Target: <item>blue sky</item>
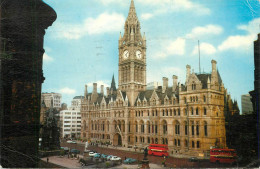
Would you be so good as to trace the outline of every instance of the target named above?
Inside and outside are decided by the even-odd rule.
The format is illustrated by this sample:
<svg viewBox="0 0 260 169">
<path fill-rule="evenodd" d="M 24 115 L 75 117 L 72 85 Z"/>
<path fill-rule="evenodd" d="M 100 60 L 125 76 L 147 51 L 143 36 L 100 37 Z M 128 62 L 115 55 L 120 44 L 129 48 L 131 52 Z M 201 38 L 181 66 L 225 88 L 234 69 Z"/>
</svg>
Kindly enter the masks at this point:
<svg viewBox="0 0 260 169">
<path fill-rule="evenodd" d="M 147 82 L 157 81 L 162 82 L 162 77 L 168 77 L 170 87 L 172 84 L 172 75 L 177 75 L 181 83 L 185 83 L 186 66 L 188 63 L 195 72 L 199 72 L 198 45 L 198 40 L 200 41 L 201 59 L 201 70 L 205 72 L 211 72 L 211 59 L 217 60 L 217 66 L 223 81 L 225 87 L 234 99 L 238 100 L 239 105 L 241 105 L 241 95 L 247 93 L 254 88 L 253 83 L 254 78 L 253 41 L 257 39 L 257 34 L 260 33 L 260 4 L 259 0 L 135 0 L 135 5 L 138 17 L 141 24 L 141 31 L 145 33 L 147 41 Z M 62 94 L 62 102 L 69 104 L 71 100 L 75 95 L 84 95 L 84 85 L 88 84 L 88 92 L 92 91 L 92 82 L 98 82 L 99 91 L 101 83 L 107 86 L 111 83 L 112 74 L 115 74 L 116 84 L 118 80 L 118 44 L 119 34 L 124 31 L 124 23 L 127 16 L 131 0 L 43 0 L 48 4 L 57 12 L 57 19 L 52 26 L 48 28 L 46 32 L 44 45 L 45 49 L 43 69 L 46 79 L 43 84 L 42 92 L 57 92 Z"/>
</svg>

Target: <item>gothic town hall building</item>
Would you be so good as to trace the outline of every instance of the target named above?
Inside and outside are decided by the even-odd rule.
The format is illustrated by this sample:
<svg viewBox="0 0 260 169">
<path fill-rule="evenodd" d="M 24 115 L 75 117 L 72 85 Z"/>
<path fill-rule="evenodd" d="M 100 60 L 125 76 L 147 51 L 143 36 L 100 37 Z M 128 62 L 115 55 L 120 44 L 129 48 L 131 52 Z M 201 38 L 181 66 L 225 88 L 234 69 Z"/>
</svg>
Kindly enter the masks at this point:
<svg viewBox="0 0 260 169">
<path fill-rule="evenodd" d="M 217 62 L 212 59 L 212 72 L 209 74 L 198 74 L 191 72 L 191 68 L 188 64 L 186 67 L 186 80 L 185 84 L 178 83 L 178 77 L 173 74 L 171 86 L 168 85 L 168 78 L 163 77 L 163 85 L 153 90 L 146 90 L 146 40 L 145 35 L 140 33 L 140 23 L 137 16 L 133 0 L 131 2 L 129 13 L 124 26 L 124 35 L 119 38 L 119 70 L 118 88 L 116 88 L 114 76 L 112 80 L 111 87 L 106 87 L 106 96 L 104 93 L 104 86 L 101 86 L 101 92 L 97 93 L 97 84 L 93 83 L 93 89 L 92 93 L 88 93 L 87 86 L 85 88 L 84 99 L 81 108 L 82 124 L 81 135 L 82 139 L 89 140 L 93 142 L 109 142 L 114 145 L 131 148 L 132 147 L 144 148 L 151 143 L 168 144 L 170 155 L 204 155 L 209 151 L 211 147 L 226 147 L 225 123 L 224 112 L 224 86 L 216 67 Z"/>
</svg>

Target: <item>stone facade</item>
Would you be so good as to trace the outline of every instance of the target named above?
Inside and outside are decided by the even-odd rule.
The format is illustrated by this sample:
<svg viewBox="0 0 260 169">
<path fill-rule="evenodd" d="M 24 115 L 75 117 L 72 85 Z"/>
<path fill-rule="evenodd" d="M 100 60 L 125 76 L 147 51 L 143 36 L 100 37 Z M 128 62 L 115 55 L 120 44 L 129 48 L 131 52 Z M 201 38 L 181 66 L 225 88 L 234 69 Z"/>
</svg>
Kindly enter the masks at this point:
<svg viewBox="0 0 260 169">
<path fill-rule="evenodd" d="M 168 86 L 168 78 L 163 77 L 163 86 L 150 90 L 146 90 L 146 43 L 145 36 L 140 34 L 140 24 L 136 14 L 133 0 L 132 0 L 128 17 L 125 24 L 125 31 L 124 36 L 119 38 L 119 85 L 117 90 L 113 76 L 111 87 L 107 89 L 107 96 L 102 93 L 97 93 L 97 84 L 93 83 L 93 92 L 89 94 L 85 85 L 85 90 L 84 99 L 81 106 L 82 125 L 81 132 L 82 139 L 87 139 L 91 141 L 110 142 L 114 145 L 126 147 L 133 147 L 144 148 L 151 143 L 168 144 L 170 155 L 182 154 L 183 155 L 193 155 L 197 156 L 207 154 L 211 147 L 226 147 L 224 107 L 224 97 L 225 89 L 218 71 L 216 67 L 217 62 L 212 59 L 212 73 L 197 74 L 191 71 L 191 66 L 187 65 L 186 70 L 186 80 L 185 84 L 178 83 L 178 76 L 172 75 L 172 86 Z"/>
</svg>

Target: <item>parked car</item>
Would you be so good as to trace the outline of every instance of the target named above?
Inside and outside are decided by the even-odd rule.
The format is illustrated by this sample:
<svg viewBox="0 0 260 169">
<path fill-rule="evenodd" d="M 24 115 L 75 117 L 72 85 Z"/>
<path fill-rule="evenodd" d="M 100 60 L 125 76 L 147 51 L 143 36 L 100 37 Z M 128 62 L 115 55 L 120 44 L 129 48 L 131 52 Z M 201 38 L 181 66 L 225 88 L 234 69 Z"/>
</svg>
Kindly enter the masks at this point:
<svg viewBox="0 0 260 169">
<path fill-rule="evenodd" d="M 128 158 L 125 160 L 124 159 L 124 163 L 127 164 L 131 164 L 136 162 L 137 160 L 136 159 Z"/>
<path fill-rule="evenodd" d="M 89 154 L 90 157 L 93 157 L 98 153 L 94 151 L 90 151 Z"/>
<path fill-rule="evenodd" d="M 80 151 L 76 149 L 71 149 L 71 151 L 69 152 L 76 154 L 80 154 Z"/>
<path fill-rule="evenodd" d="M 72 143 L 73 141 L 72 140 L 68 140 L 67 143 Z"/>
<path fill-rule="evenodd" d="M 102 153 L 101 158 L 107 159 L 108 155 L 103 154 Z"/>
<path fill-rule="evenodd" d="M 96 153 L 94 156 L 94 158 L 101 158 L 101 154 L 100 153 Z"/>
<path fill-rule="evenodd" d="M 108 155 L 107 158 L 107 160 L 110 160 L 112 157 L 112 155 Z"/>
<path fill-rule="evenodd" d="M 193 162 L 198 162 L 199 161 L 197 157 L 192 157 L 188 159 L 190 160 L 188 161 Z"/>
<path fill-rule="evenodd" d="M 109 159 L 112 161 L 120 161 L 121 159 L 121 158 L 116 156 L 113 156 Z"/>
</svg>

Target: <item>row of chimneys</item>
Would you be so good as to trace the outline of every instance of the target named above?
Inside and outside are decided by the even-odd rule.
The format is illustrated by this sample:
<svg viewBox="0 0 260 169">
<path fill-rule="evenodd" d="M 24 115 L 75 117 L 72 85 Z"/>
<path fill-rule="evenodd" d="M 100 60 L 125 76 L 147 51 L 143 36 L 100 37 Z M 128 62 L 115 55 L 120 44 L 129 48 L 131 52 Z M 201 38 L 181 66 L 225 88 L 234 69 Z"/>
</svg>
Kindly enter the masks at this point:
<svg viewBox="0 0 260 169">
<path fill-rule="evenodd" d="M 92 94 L 97 94 L 97 83 L 93 83 L 93 90 Z M 85 87 L 84 97 L 86 97 L 88 93 L 87 86 L 86 84 Z M 101 92 L 100 93 L 104 95 L 104 85 L 101 85 Z M 107 95 L 109 94 L 110 90 L 110 88 L 108 87 L 106 87 L 106 91 Z"/>
<path fill-rule="evenodd" d="M 168 78 L 164 77 L 163 77 L 162 81 L 163 79 L 162 93 L 166 93 L 165 92 L 168 87 Z M 174 93 L 178 84 L 178 77 L 174 75 L 172 77 L 173 81 L 173 85 L 172 90 Z M 212 72 L 213 76 L 216 76 L 217 72 L 217 70 L 216 66 L 217 62 L 214 60 L 211 61 L 212 65 Z M 186 81 L 187 81 L 191 73 L 191 67 L 192 66 L 188 65 L 186 67 Z"/>
</svg>

